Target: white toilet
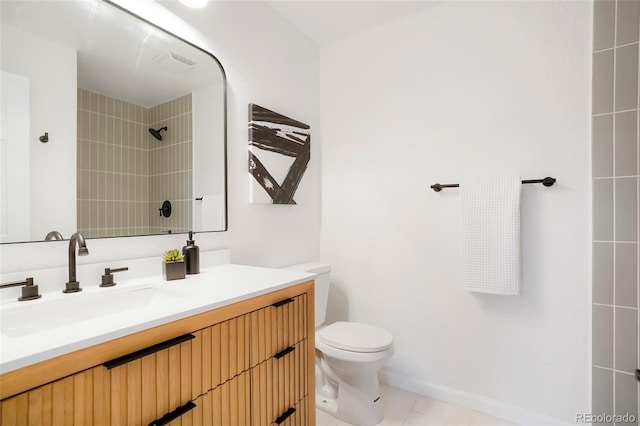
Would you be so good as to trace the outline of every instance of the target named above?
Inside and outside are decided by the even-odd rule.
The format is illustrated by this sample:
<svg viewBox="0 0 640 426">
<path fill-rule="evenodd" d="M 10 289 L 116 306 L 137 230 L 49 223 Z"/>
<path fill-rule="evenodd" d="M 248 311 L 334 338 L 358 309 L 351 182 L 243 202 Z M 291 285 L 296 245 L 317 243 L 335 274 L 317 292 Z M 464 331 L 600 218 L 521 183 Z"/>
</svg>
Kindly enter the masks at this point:
<svg viewBox="0 0 640 426">
<path fill-rule="evenodd" d="M 316 333 L 315 337 L 316 359 L 316 402 L 318 408 L 342 420 L 355 425 L 368 426 L 380 423 L 383 419 L 383 410 L 378 381 L 377 372 L 391 357 L 394 351 L 392 335 L 385 330 L 371 325 L 352 322 L 338 322 L 328 325 L 324 324 L 326 316 L 330 278 L 330 265 L 317 263 L 305 263 L 287 267 L 283 269 L 309 272 L 318 274 L 315 279 L 315 323 Z"/>
</svg>

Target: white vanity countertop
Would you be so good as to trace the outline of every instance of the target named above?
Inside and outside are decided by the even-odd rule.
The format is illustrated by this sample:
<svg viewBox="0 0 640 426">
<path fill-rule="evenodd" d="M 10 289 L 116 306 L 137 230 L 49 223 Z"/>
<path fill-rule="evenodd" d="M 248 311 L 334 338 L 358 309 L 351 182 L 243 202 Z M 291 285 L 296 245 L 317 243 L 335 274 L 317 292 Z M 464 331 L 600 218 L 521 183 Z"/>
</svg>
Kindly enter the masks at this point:
<svg viewBox="0 0 640 426">
<path fill-rule="evenodd" d="M 110 288 L 88 288 L 79 293 L 67 294 L 60 292 L 43 294 L 43 298 L 33 301 L 3 303 L 0 307 L 0 374 L 140 331 L 308 281 L 314 278 L 315 274 L 295 271 L 226 264 L 202 269 L 200 274 L 186 276 L 184 280 L 165 281 L 159 276 L 127 281 Z"/>
</svg>

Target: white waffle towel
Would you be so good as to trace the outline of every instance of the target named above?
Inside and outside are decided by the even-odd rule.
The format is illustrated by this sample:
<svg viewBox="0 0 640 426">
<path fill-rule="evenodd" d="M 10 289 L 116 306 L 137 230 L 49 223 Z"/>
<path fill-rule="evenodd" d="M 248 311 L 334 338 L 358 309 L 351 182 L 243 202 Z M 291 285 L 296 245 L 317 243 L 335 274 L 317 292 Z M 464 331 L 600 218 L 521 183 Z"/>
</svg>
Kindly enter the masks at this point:
<svg viewBox="0 0 640 426">
<path fill-rule="evenodd" d="M 521 287 L 520 220 L 520 207 L 521 181 L 520 177 L 492 177 L 488 178 L 464 179 L 460 184 L 462 227 L 462 249 L 463 287 L 469 291 L 507 295 L 519 295 Z"/>
</svg>

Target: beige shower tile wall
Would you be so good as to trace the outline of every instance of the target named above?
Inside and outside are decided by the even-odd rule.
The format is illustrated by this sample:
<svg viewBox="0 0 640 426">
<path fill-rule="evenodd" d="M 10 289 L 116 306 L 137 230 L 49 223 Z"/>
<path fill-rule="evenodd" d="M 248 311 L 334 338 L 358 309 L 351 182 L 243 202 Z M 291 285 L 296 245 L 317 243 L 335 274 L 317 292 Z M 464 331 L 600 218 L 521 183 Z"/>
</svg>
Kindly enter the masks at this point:
<svg viewBox="0 0 640 426">
<path fill-rule="evenodd" d="M 149 114 L 147 109 L 121 100 L 84 90 L 78 89 L 77 199 L 78 229 L 87 237 L 104 237 L 130 235 L 141 235 L 149 233 L 149 144 L 148 132 Z"/>
<path fill-rule="evenodd" d="M 192 96 L 189 94 L 149 109 L 150 125 L 154 130 L 165 126 L 169 129 L 162 132 L 163 140 L 159 141 L 150 136 L 149 165 L 149 206 L 150 215 L 149 219 L 151 233 L 186 232 L 191 229 L 192 207 L 193 203 L 192 176 Z M 169 218 L 160 215 L 159 210 L 164 200 L 171 200 L 173 211 Z"/>
<path fill-rule="evenodd" d="M 640 366 L 639 333 L 639 211 L 640 190 L 639 169 L 639 95 L 640 79 L 638 63 L 640 24 L 640 0 L 595 0 L 594 7 L 592 137 L 593 211 L 593 253 L 592 374 L 592 413 L 612 416 L 603 418 L 602 424 L 638 424 L 639 384 L 634 374 Z M 628 422 L 627 414 L 635 418 L 634 422 Z"/>
</svg>

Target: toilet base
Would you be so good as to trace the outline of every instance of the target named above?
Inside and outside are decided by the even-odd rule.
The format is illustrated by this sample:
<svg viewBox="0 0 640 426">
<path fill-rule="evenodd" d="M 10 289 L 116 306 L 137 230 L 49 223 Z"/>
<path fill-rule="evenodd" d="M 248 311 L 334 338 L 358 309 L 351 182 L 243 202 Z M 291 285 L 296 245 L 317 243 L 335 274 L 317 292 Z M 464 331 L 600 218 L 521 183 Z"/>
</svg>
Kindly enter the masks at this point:
<svg viewBox="0 0 640 426">
<path fill-rule="evenodd" d="M 363 426 L 372 426 L 380 423 L 383 419 L 383 413 L 382 400 L 380 396 L 378 380 L 377 374 L 361 376 L 346 376 L 342 377 L 338 386 L 338 399 L 329 398 L 320 394 L 316 394 L 316 407 L 339 419 L 354 425 Z"/>
<path fill-rule="evenodd" d="M 337 400 L 326 397 L 316 393 L 316 408 L 321 410 L 332 416 L 337 418 Z"/>
</svg>

